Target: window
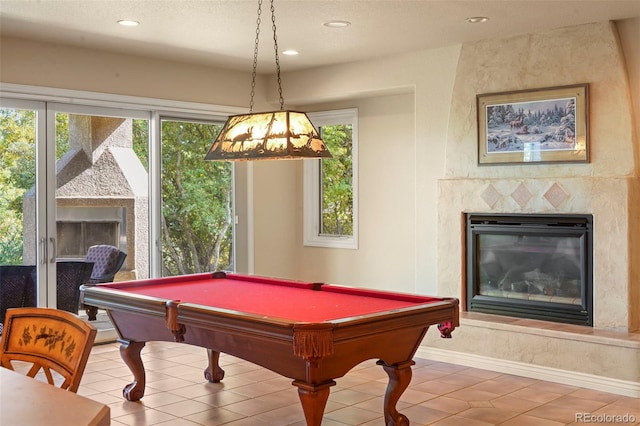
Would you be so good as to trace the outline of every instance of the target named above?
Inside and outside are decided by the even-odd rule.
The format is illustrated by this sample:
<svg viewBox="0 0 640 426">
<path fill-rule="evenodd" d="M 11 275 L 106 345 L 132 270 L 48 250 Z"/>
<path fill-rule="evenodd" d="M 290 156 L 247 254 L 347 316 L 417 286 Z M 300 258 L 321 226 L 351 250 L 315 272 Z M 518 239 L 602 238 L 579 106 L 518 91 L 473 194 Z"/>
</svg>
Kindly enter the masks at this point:
<svg viewBox="0 0 640 426">
<path fill-rule="evenodd" d="M 357 108 L 332 111 L 309 113 L 309 117 L 318 130 L 333 156 L 331 159 L 305 160 L 304 167 L 304 246 L 357 249 L 358 244 L 357 149 L 358 130 L 357 121 Z"/>
</svg>

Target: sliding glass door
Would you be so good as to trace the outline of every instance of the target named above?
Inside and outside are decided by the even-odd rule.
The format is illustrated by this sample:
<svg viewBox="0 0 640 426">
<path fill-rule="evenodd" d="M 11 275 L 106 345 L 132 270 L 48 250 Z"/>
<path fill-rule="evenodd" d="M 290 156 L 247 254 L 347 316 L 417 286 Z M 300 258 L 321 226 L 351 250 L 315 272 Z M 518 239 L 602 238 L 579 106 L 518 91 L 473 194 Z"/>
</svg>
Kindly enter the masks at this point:
<svg viewBox="0 0 640 426">
<path fill-rule="evenodd" d="M 56 257 L 58 261 L 84 261 L 89 248 L 96 245 L 106 245 L 114 247 L 128 254 L 117 279 L 140 279 L 149 277 L 149 167 L 148 163 L 149 135 L 149 114 L 145 112 L 126 111 L 103 108 L 75 107 L 63 104 L 48 104 L 49 120 L 54 123 L 55 157 L 55 173 L 49 180 L 55 183 L 55 221 L 50 223 L 56 234 Z"/>
</svg>

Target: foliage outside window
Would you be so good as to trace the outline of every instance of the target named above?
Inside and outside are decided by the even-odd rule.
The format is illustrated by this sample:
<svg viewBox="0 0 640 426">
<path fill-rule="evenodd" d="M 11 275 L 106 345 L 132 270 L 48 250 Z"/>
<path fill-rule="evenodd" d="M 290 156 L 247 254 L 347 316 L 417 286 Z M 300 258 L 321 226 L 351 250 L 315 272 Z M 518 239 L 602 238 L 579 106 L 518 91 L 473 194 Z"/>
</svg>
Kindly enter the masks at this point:
<svg viewBox="0 0 640 426">
<path fill-rule="evenodd" d="M 217 124 L 167 120 L 162 120 L 161 136 L 162 142 L 162 276 L 169 276 L 231 269 L 233 258 L 233 199 L 232 162 L 204 161 L 204 155 L 223 125 Z"/>
<path fill-rule="evenodd" d="M 357 109 L 348 109 L 308 114 L 310 118 L 319 131 L 333 156 L 331 159 L 305 160 L 304 213 L 304 245 L 311 246 L 357 249 Z"/>
<path fill-rule="evenodd" d="M 29 190 L 35 183 L 35 111 L 30 111 L 7 109 L 0 109 L 0 190 L 1 194 L 0 199 L 0 264 L 22 264 L 23 241 L 22 236 L 23 227 L 22 220 L 22 200 L 25 192 Z"/>
<path fill-rule="evenodd" d="M 23 199 L 27 191 L 34 187 L 36 180 L 36 141 L 36 112 L 32 110 L 26 110 L 7 108 L 0 108 L 0 256 L 0 264 L 23 264 Z M 56 136 L 60 138 L 56 143 L 56 158 L 60 159 L 68 149 L 68 114 L 57 114 L 56 119 Z"/>
</svg>

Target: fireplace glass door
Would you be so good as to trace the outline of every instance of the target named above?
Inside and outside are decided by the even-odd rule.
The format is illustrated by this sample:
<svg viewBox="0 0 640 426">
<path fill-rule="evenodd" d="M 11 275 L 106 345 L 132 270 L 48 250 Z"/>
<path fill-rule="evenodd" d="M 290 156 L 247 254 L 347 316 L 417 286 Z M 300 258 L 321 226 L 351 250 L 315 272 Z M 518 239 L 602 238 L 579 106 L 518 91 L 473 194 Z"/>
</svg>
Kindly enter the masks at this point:
<svg viewBox="0 0 640 426">
<path fill-rule="evenodd" d="M 591 325 L 592 312 L 591 289 L 591 218 L 586 216 L 544 215 L 468 215 L 467 226 L 467 304 L 468 310 L 503 315 L 586 325 Z"/>
</svg>

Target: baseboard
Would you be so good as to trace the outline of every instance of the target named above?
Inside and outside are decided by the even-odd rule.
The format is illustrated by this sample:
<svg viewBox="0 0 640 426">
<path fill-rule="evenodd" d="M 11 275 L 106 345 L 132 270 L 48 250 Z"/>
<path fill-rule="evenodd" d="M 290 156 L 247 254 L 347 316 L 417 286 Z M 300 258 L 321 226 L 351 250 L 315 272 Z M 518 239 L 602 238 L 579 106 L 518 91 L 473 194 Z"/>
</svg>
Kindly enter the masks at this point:
<svg viewBox="0 0 640 426">
<path fill-rule="evenodd" d="M 99 329 L 94 343 L 96 344 L 100 344 L 114 342 L 118 339 L 118 335 L 114 328 L 110 328 L 112 329 Z"/>
<path fill-rule="evenodd" d="M 640 398 L 640 383 L 577 372 L 558 369 L 477 355 L 421 346 L 418 350 L 416 356 L 431 360 L 461 365 L 525 377 L 612 393 L 631 397 Z"/>
</svg>

